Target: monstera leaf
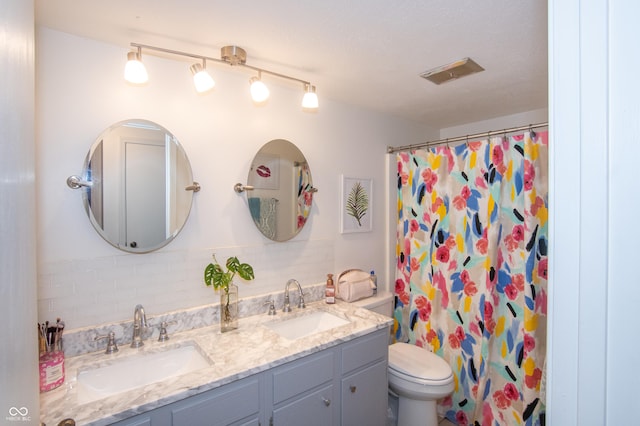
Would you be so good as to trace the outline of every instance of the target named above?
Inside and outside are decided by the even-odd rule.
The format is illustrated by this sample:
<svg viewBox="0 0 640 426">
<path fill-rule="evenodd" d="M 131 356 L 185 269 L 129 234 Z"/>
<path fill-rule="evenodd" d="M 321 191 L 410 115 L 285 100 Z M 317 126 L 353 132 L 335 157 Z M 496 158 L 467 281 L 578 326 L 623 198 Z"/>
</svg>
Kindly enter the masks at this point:
<svg viewBox="0 0 640 426">
<path fill-rule="evenodd" d="M 355 218 L 359 226 L 362 226 L 361 220 L 365 216 L 368 209 L 369 203 L 368 195 L 365 189 L 360 182 L 356 182 L 352 187 L 347 200 L 346 206 L 345 206 L 347 214 Z"/>
<path fill-rule="evenodd" d="M 215 290 L 221 288 L 228 292 L 229 285 L 236 274 L 237 274 L 246 281 L 254 279 L 254 272 L 252 267 L 246 263 L 240 263 L 237 257 L 233 256 L 228 258 L 226 264 L 226 271 L 221 267 L 214 255 L 213 256 L 214 262 L 207 265 L 204 271 L 204 281 L 207 286 L 213 286 Z"/>
</svg>

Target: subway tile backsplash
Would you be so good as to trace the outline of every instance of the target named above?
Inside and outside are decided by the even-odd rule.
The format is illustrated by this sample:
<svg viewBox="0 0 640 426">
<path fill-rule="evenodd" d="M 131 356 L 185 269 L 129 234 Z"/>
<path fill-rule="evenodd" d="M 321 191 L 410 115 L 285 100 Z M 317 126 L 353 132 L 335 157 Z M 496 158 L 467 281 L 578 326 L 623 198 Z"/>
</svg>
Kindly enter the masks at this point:
<svg viewBox="0 0 640 426">
<path fill-rule="evenodd" d="M 53 320 L 59 316 L 65 321 L 67 329 L 83 328 L 131 319 L 136 304 L 141 303 L 149 316 L 161 315 L 166 312 L 197 307 L 218 302 L 218 293 L 203 284 L 203 272 L 213 253 L 222 264 L 232 255 L 253 266 L 257 278 L 247 283 L 237 279 L 240 290 L 240 298 L 255 296 L 283 291 L 287 279 L 295 278 L 304 286 L 324 282 L 327 273 L 334 273 L 334 242 L 329 240 L 317 240 L 268 244 L 259 246 L 229 247 L 200 250 L 170 251 L 170 245 L 163 250 L 145 254 L 119 254 L 107 257 L 63 261 L 40 264 L 38 276 L 38 308 L 40 321 Z"/>
</svg>

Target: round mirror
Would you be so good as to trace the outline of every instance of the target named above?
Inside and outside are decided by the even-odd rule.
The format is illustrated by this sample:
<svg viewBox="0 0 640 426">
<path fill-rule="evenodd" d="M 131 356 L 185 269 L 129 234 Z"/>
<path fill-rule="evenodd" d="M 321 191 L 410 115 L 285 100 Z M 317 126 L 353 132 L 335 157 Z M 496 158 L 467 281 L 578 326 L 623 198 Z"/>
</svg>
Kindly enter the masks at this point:
<svg viewBox="0 0 640 426">
<path fill-rule="evenodd" d="M 190 211 L 194 191 L 199 190 L 199 186 L 193 180 L 191 167 L 185 152 L 175 137 L 167 129 L 153 122 L 144 120 L 127 120 L 115 124 L 102 133 L 93 144 L 85 160 L 82 179 L 74 187 L 82 187 L 84 205 L 91 222 L 96 230 L 107 242 L 124 251 L 135 253 L 150 252 L 166 245 L 179 233 L 185 223 Z M 72 177 L 68 181 L 70 187 L 74 183 Z"/>
<path fill-rule="evenodd" d="M 248 176 L 247 197 L 250 212 L 256 226 L 264 236 L 274 241 L 287 241 L 299 233 L 304 226 L 309 216 L 314 192 L 310 168 L 302 152 L 291 142 L 281 139 L 277 139 L 269 142 L 260 149 L 253 160 Z"/>
</svg>

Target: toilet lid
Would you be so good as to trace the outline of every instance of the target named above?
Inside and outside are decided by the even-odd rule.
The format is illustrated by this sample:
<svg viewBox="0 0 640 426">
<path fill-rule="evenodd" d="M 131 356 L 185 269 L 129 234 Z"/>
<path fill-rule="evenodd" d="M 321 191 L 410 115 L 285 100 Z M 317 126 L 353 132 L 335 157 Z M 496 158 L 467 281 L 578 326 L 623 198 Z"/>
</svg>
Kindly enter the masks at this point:
<svg viewBox="0 0 640 426">
<path fill-rule="evenodd" d="M 405 375 L 431 381 L 436 381 L 445 380 L 451 377 L 453 373 L 451 368 L 448 363 L 438 356 L 427 350 L 417 346 L 406 343 L 395 343 L 389 346 L 389 368 Z"/>
</svg>

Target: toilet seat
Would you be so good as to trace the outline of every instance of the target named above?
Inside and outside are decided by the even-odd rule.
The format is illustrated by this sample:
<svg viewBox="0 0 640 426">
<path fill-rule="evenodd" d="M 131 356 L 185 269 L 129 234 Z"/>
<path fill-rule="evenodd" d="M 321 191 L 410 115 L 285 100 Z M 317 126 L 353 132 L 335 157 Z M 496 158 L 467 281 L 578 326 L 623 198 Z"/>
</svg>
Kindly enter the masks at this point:
<svg viewBox="0 0 640 426">
<path fill-rule="evenodd" d="M 442 386 L 447 385 L 453 381 L 453 372 L 448 363 L 438 356 L 427 350 L 417 346 L 406 343 L 395 343 L 389 346 L 389 374 L 394 376 L 400 379 L 423 385 L 434 386 Z"/>
<path fill-rule="evenodd" d="M 413 383 L 424 386 L 433 386 L 431 387 L 445 386 L 453 382 L 453 375 L 452 375 L 445 379 L 441 380 L 434 380 L 422 378 L 415 377 L 410 375 L 404 374 L 392 368 L 389 368 L 388 372 L 390 376 Z M 393 378 L 390 378 L 390 381 L 393 381 Z"/>
</svg>

